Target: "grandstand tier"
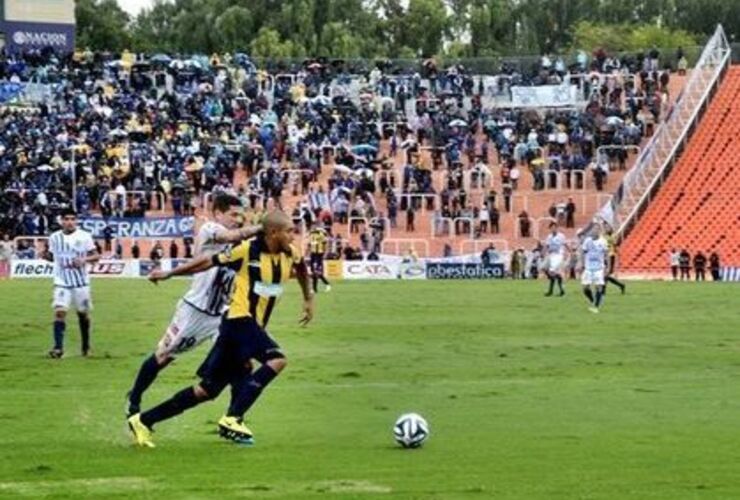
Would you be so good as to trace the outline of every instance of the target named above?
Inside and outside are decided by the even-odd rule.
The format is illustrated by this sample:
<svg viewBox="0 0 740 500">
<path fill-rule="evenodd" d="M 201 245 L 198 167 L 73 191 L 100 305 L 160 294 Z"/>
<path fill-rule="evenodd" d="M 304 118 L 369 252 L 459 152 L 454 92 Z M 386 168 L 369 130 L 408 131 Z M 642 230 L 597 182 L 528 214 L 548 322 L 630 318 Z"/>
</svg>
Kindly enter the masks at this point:
<svg viewBox="0 0 740 500">
<path fill-rule="evenodd" d="M 716 251 L 723 266 L 740 266 L 740 143 L 737 139 L 740 134 L 740 66 L 734 66 L 729 69 L 683 153 L 636 226 L 627 236 L 622 247 L 621 269 L 635 273 L 664 273 L 669 264 L 669 254 L 673 249 L 686 250 L 692 254 L 700 251 L 708 255 Z"/>
</svg>

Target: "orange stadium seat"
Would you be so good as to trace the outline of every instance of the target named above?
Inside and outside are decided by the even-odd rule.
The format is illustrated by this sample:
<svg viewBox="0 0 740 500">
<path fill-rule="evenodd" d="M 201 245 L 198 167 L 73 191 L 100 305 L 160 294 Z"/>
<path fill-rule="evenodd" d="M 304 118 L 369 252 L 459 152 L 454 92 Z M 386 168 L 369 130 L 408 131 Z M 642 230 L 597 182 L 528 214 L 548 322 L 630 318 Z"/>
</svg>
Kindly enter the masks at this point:
<svg viewBox="0 0 740 500">
<path fill-rule="evenodd" d="M 740 140 L 740 120 L 736 119 L 740 112 L 740 65 L 730 68 L 684 152 L 656 196 L 636 226 L 627 236 L 622 248 L 621 266 L 626 272 L 649 273 L 664 272 L 668 266 L 668 253 L 672 248 L 686 249 L 692 254 L 701 251 L 706 254 L 718 252 L 722 266 L 740 266 Z"/>
</svg>

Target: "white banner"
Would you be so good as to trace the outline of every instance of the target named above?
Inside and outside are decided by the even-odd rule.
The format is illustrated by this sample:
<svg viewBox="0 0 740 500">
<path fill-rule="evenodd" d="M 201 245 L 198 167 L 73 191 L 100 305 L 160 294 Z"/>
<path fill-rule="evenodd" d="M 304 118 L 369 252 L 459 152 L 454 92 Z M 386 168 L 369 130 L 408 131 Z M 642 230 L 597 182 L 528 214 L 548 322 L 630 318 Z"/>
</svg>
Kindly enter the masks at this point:
<svg viewBox="0 0 740 500">
<path fill-rule="evenodd" d="M 577 87 L 566 83 L 561 85 L 527 86 L 512 86 L 510 90 L 512 95 L 512 106 L 517 107 L 548 107 L 575 106 L 577 103 Z"/>
<path fill-rule="evenodd" d="M 343 278 L 349 280 L 356 279 L 379 280 L 402 279 L 426 279 L 426 267 L 424 262 L 408 263 L 404 263 L 397 261 L 384 261 L 345 261 L 342 263 L 343 267 Z"/>
<path fill-rule="evenodd" d="M 139 277 L 139 260 L 102 260 L 88 267 L 91 277 Z M 11 261 L 10 274 L 10 278 L 53 278 L 53 263 L 45 260 L 37 259 L 15 259 Z"/>
</svg>

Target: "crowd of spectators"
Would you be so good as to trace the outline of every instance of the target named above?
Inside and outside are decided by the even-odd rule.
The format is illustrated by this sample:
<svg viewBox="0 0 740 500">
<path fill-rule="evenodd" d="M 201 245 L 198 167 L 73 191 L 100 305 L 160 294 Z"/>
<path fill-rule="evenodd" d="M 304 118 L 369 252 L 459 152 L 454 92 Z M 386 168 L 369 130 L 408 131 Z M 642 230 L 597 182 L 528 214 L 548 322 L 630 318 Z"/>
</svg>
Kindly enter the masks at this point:
<svg viewBox="0 0 740 500">
<path fill-rule="evenodd" d="M 498 231 L 501 214 L 512 212 L 511 198 L 528 174 L 534 190 L 552 189 L 558 181 L 552 173 L 580 171 L 584 176 L 565 176 L 568 185 L 589 182 L 601 190 L 611 169 L 625 168 L 626 146 L 639 144 L 665 113 L 670 71 L 659 67 L 654 53 L 620 60 L 597 51 L 590 59 L 581 53 L 569 68 L 558 58 L 544 56 L 535 67 L 524 70 L 505 65 L 489 75 L 475 75 L 458 65 L 442 68 L 430 59 L 407 71 L 383 61 L 359 71 L 341 62 L 311 60 L 291 68 L 258 69 L 245 54 L 204 57 L 92 53 L 87 51 L 63 58 L 46 51 L 19 56 L 0 55 L 0 84 L 32 82 L 46 86 L 49 97 L 28 107 L 8 105 L 13 97 L 2 93 L 5 104 L 0 112 L 0 184 L 4 194 L 0 203 L 0 234 L 41 236 L 56 228 L 55 213 L 72 204 L 83 215 L 93 212 L 106 216 L 137 217 L 163 210 L 179 215 L 192 215 L 204 202 L 205 195 L 222 190 L 237 193 L 251 209 L 262 210 L 270 204 L 291 211 L 298 225 L 342 223 L 361 236 L 363 254 L 378 253 L 387 227 L 397 228 L 399 212 L 404 215 L 406 232 L 416 231 L 416 212 L 422 207 L 435 213 L 443 230 L 476 235 Z M 495 107 L 495 97 L 513 86 L 564 83 L 577 84 L 584 105 L 568 110 L 526 110 Z M 325 183 L 315 182 L 331 157 L 333 170 Z M 286 192 L 301 198 L 295 207 L 284 206 Z M 235 186 L 235 171 L 244 170 L 246 181 Z M 562 212 L 572 226 L 572 210 Z"/>
</svg>

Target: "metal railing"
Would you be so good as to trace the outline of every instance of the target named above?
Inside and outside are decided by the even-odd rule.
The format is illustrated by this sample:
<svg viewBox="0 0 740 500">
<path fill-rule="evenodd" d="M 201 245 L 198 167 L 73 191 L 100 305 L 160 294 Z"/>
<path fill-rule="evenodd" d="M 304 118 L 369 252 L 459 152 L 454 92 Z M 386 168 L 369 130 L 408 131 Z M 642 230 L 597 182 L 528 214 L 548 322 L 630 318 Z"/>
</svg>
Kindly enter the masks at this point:
<svg viewBox="0 0 740 500">
<path fill-rule="evenodd" d="M 679 150 L 685 143 L 702 110 L 706 107 L 712 90 L 718 85 L 721 75 L 730 62 L 730 49 L 722 26 L 718 25 L 703 51 L 683 90 L 679 96 L 673 108 L 639 155 L 632 169 L 628 171 L 610 202 L 604 205 L 598 213 L 598 217 L 617 229 L 617 236 L 624 238 L 651 200 L 675 159 Z"/>
</svg>

